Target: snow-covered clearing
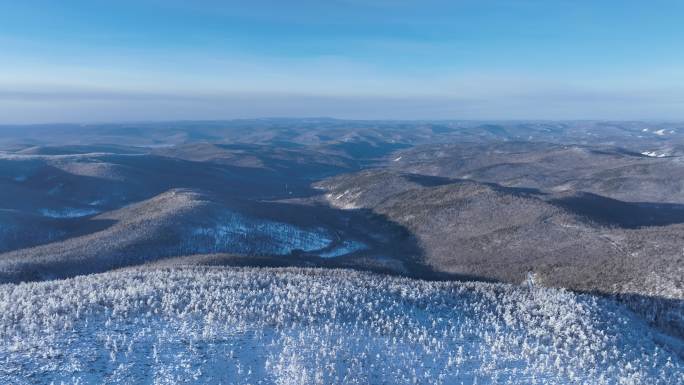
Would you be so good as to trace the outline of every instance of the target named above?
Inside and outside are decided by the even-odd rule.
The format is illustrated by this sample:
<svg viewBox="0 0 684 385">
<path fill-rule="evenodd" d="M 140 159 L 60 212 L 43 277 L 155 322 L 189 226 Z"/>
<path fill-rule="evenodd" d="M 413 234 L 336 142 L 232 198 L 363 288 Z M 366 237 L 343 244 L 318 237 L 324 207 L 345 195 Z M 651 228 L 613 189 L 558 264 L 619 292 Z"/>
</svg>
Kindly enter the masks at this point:
<svg viewBox="0 0 684 385">
<path fill-rule="evenodd" d="M 66 208 L 54 210 L 50 209 L 41 209 L 39 213 L 43 216 L 53 218 L 77 218 L 92 215 L 99 213 L 99 211 L 94 209 L 88 209 Z"/>
<path fill-rule="evenodd" d="M 323 249 L 329 246 L 332 242 L 331 236 L 326 230 L 321 228 L 305 229 L 285 223 L 248 217 L 235 212 L 227 212 L 221 216 L 216 225 L 209 227 L 201 227 L 193 229 L 188 243 L 210 244 L 207 252 L 259 253 L 285 255 L 289 254 L 295 250 L 311 251 Z"/>
<path fill-rule="evenodd" d="M 159 270 L 129 270 L 74 278 L 68 280 L 0 286 L 0 384 L 102 383 L 125 384 L 475 384 L 684 384 L 684 367 L 681 359 L 654 343 L 654 331 L 620 305 L 609 300 L 552 289 L 495 284 L 421 281 L 342 270 L 188 268 Z"/>
</svg>

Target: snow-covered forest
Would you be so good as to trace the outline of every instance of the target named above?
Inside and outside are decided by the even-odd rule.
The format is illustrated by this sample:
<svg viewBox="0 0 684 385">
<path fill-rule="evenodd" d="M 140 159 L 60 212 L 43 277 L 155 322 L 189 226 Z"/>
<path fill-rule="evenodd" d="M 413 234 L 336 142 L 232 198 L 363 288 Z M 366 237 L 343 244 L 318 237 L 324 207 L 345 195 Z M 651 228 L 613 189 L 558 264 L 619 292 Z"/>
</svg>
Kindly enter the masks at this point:
<svg viewBox="0 0 684 385">
<path fill-rule="evenodd" d="M 0 285 L 0 384 L 177 384 L 182 383 L 221 384 L 635 384 L 684 384 L 684 362 L 661 341 L 665 337 L 616 302 L 599 297 L 546 288 L 470 282 L 431 282 L 342 270 L 185 267 L 172 269 L 132 269 L 55 281 Z"/>
</svg>

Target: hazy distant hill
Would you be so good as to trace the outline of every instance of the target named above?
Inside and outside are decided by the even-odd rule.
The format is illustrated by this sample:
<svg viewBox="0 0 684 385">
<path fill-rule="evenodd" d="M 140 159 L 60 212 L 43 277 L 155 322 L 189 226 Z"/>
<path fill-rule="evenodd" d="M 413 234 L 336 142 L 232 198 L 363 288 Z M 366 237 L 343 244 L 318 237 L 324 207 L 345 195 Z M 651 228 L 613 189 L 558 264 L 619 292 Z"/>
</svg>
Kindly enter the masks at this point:
<svg viewBox="0 0 684 385">
<path fill-rule="evenodd" d="M 367 143 L 374 147 L 390 145 L 398 146 L 444 143 L 476 142 L 527 141 L 567 144 L 618 145 L 632 149 L 646 145 L 652 149 L 684 143 L 684 122 L 619 122 L 597 121 L 386 121 L 343 120 L 326 118 L 293 119 L 271 118 L 220 121 L 179 121 L 147 123 L 91 124 L 51 124 L 20 126 L 0 126 L 0 149 L 17 149 L 39 146 L 97 144 L 159 147 L 200 142 L 226 143 L 273 144 L 292 146 L 309 146 L 332 145 L 343 143 Z"/>
<path fill-rule="evenodd" d="M 393 169 L 420 174 L 477 180 L 515 187 L 538 188 L 548 192 L 583 191 L 627 201 L 684 203 L 684 157 L 670 154 L 667 149 L 650 150 L 645 146 L 642 152 L 611 147 L 603 147 L 522 142 L 478 143 L 423 146 L 394 153 L 387 165 Z"/>
</svg>

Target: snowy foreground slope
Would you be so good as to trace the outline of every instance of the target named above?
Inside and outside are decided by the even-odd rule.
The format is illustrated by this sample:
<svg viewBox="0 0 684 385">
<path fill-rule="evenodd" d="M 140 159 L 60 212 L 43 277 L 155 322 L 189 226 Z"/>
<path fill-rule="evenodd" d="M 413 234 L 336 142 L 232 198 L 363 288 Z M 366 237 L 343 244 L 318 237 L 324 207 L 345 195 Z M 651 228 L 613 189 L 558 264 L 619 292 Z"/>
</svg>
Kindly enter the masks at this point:
<svg viewBox="0 0 684 385">
<path fill-rule="evenodd" d="M 343 270 L 200 268 L 125 270 L 58 281 L 0 285 L 0 384 L 101 384 L 138 384 L 482 384 L 684 384 L 684 364 L 678 356 L 657 344 L 657 333 L 624 308 L 609 300 L 552 289 L 520 287 L 500 284 L 419 281 Z"/>
</svg>

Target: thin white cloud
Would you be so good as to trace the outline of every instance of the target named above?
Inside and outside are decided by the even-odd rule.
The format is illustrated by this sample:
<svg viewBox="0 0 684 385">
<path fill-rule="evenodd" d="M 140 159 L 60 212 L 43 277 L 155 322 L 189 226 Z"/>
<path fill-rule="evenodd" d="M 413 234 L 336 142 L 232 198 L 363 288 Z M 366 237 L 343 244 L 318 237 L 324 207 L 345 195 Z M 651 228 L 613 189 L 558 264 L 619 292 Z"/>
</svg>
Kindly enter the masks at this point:
<svg viewBox="0 0 684 385">
<path fill-rule="evenodd" d="M 684 94 L 666 97 L 592 93 L 564 93 L 548 94 L 521 93 L 516 97 L 395 96 L 361 95 L 337 96 L 295 93 L 274 93 L 254 92 L 248 93 L 164 94 L 93 90 L 71 90 L 64 91 L 54 90 L 50 92 L 0 91 L 0 123 L 97 122 L 155 120 L 191 120 L 249 118 L 273 116 L 294 117 L 323 116 L 358 119 L 628 119 L 659 119 L 684 120 Z"/>
</svg>

